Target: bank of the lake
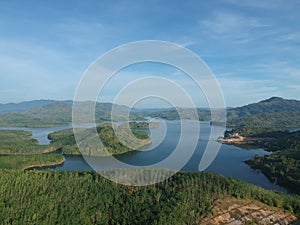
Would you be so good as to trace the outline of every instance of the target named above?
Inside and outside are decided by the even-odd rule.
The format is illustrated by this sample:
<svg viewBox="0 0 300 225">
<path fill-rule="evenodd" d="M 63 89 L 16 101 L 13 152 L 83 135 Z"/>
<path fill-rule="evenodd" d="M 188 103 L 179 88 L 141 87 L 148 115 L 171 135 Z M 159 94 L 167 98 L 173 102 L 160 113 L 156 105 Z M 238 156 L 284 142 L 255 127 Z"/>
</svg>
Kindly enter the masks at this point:
<svg viewBox="0 0 300 225">
<path fill-rule="evenodd" d="M 85 170 L 90 171 L 108 169 L 114 168 L 113 158 L 115 158 L 130 165 L 147 166 L 161 161 L 167 158 L 173 151 L 177 144 L 180 137 L 181 130 L 180 125 L 181 121 L 164 121 L 164 125 L 150 129 L 150 136 L 152 140 L 151 145 L 140 151 L 133 151 L 111 157 L 85 157 L 85 159 L 79 155 L 64 155 L 65 159 L 64 163 L 60 165 L 51 167 L 50 170 L 64 170 L 68 171 Z M 286 192 L 285 189 L 272 182 L 264 175 L 260 172 L 254 169 L 252 169 L 244 162 L 258 155 L 268 155 L 270 153 L 261 149 L 246 149 L 230 145 L 221 145 L 220 150 L 216 157 L 209 167 L 205 171 L 211 172 L 219 174 L 241 180 L 269 189 Z M 190 171 L 195 172 L 199 171 L 199 163 L 205 151 L 208 141 L 211 127 L 209 122 L 200 122 L 200 137 L 194 152 L 193 154 L 186 164 L 182 166 L 182 171 Z M 47 138 L 49 131 L 43 130 L 40 133 L 35 129 L 37 139 L 41 138 L 42 139 Z M 192 121 L 187 121 L 189 127 L 188 136 L 195 132 L 195 127 Z M 191 143 L 187 143 L 181 151 L 183 155 L 186 149 L 191 148 Z M 167 130 L 165 137 L 159 134 L 163 134 L 160 129 L 164 129 L 165 127 Z M 93 162 L 93 169 L 88 163 Z M 42 133 L 47 135 L 43 137 Z M 63 126 L 60 130 L 64 130 Z M 51 130 L 57 128 L 50 128 Z M 45 168 L 40 169 L 44 170 Z"/>
<path fill-rule="evenodd" d="M 252 168 L 260 171 L 269 178 L 269 180 L 287 188 L 293 192 L 300 194 L 300 131 L 294 128 L 286 130 L 284 129 L 271 128 L 255 127 L 251 127 L 243 127 L 226 132 L 223 143 L 232 144 L 237 146 L 257 148 L 262 148 L 271 153 L 268 155 L 257 155 L 245 162 Z"/>
<path fill-rule="evenodd" d="M 146 148 L 140 151 L 133 151 L 111 157 L 95 157 L 85 156 L 65 155 L 66 160 L 63 165 L 52 168 L 50 170 L 65 170 L 69 171 L 84 170 L 92 171 L 97 170 L 111 169 L 115 167 L 114 158 L 118 159 L 120 161 L 131 165 L 142 166 L 147 166 L 158 162 L 165 159 L 172 153 L 178 142 L 180 135 L 180 121 L 165 121 L 165 126 L 168 129 L 163 141 L 160 143 L 162 137 L 155 135 L 156 132 L 160 133 L 159 129 L 163 129 L 164 126 L 157 127 L 151 129 L 151 134 L 152 144 Z M 272 182 L 263 174 L 259 171 L 250 168 L 245 162 L 257 155 L 268 155 L 270 153 L 261 149 L 246 149 L 230 145 L 221 145 L 220 151 L 210 166 L 204 171 L 208 171 L 241 180 L 269 189 L 286 192 L 285 189 Z M 200 139 L 192 156 L 186 164 L 182 166 L 182 171 L 188 171 L 195 172 L 199 171 L 199 163 L 205 151 L 208 141 L 211 127 L 208 122 L 201 123 Z M 190 132 L 194 132 L 194 126 L 192 121 L 189 122 Z M 189 143 L 184 147 L 189 148 Z M 92 167 L 88 165 L 92 163 Z M 184 154 L 184 149 L 181 153 Z"/>
<path fill-rule="evenodd" d="M 62 150 L 62 154 L 71 155 L 77 155 L 81 153 L 86 155 L 101 156 L 113 155 L 117 155 L 133 151 L 142 149 L 151 144 L 152 142 L 151 138 L 149 138 L 149 134 L 146 130 L 140 129 L 139 130 L 135 129 L 131 132 L 130 130 L 121 128 L 111 123 L 103 123 L 96 127 L 96 129 L 76 129 L 74 134 L 74 129 L 68 129 L 54 132 L 48 135 L 48 137 L 51 141 L 51 145 Z M 80 139 L 81 150 L 76 140 Z M 98 143 L 101 139 L 102 144 Z"/>
<path fill-rule="evenodd" d="M 30 170 L 34 169 L 47 168 L 55 167 L 63 165 L 65 161 L 65 157 L 64 159 L 58 162 L 50 163 L 41 164 L 29 165 L 22 168 L 24 170 Z"/>
<path fill-rule="evenodd" d="M 26 155 L 12 155 L 0 156 L 0 169 L 17 169 L 28 170 L 26 169 L 53 167 L 60 165 L 64 165 L 65 159 L 63 155 L 57 154 L 28 154 Z"/>
</svg>

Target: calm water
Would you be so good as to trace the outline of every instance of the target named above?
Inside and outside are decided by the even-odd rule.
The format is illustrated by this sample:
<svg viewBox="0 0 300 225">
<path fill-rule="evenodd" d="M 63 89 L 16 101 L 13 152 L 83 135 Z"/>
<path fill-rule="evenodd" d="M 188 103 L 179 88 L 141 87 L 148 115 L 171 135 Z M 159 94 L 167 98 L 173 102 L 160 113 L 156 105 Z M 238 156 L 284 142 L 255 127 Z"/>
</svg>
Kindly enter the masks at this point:
<svg viewBox="0 0 300 225">
<path fill-rule="evenodd" d="M 260 155 L 271 154 L 261 149 L 245 149 L 229 145 L 221 145 L 220 150 L 212 164 L 204 171 L 207 171 L 242 180 L 269 189 L 273 189 L 285 192 L 285 189 L 278 186 L 272 183 L 262 174 L 250 168 L 244 161 L 250 159 L 257 154 Z M 151 129 L 153 144 L 142 151 L 131 152 L 116 156 L 117 159 L 128 164 L 141 166 L 145 166 L 159 162 L 169 156 L 173 151 L 177 144 L 180 137 L 181 130 L 180 125 L 180 121 L 165 121 L 166 135 L 162 142 L 158 146 L 161 136 L 155 136 L 155 129 L 162 129 L 162 127 Z M 209 123 L 201 123 L 200 137 L 195 150 L 192 156 L 182 169 L 184 171 L 198 171 L 199 163 L 202 157 L 207 144 L 208 137 L 210 132 L 210 127 Z M 53 170 L 83 170 L 94 171 L 84 159 L 82 156 L 65 156 L 66 160 L 64 164 L 50 169 Z M 49 142 L 47 135 L 52 132 L 64 129 L 71 128 L 71 126 L 62 126 L 64 127 L 44 128 L 18 128 L 24 130 L 29 130 L 33 131 L 32 137 L 37 139 L 42 144 L 48 144 Z M 89 160 L 94 162 L 94 168 L 97 170 L 112 168 L 116 167 L 115 166 L 111 157 L 90 157 Z M 189 148 L 190 143 L 186 143 L 181 152 L 184 154 L 185 149 Z M 190 121 L 191 130 L 190 128 L 191 136 L 194 128 L 193 121 Z M 180 156 L 177 160 L 180 161 Z"/>
<path fill-rule="evenodd" d="M 43 145 L 47 145 L 50 144 L 50 140 L 48 138 L 48 134 L 49 134 L 56 131 L 72 128 L 71 124 L 66 126 L 53 127 L 45 128 L 38 128 L 20 127 L 0 127 L 0 130 L 19 130 L 30 131 L 32 132 L 32 136 L 31 137 L 38 140 L 39 144 Z"/>
<path fill-rule="evenodd" d="M 47 145 L 50 144 L 50 139 L 49 141 L 48 136 L 50 133 L 66 129 L 72 128 L 72 125 L 68 125 L 64 126 L 50 127 L 43 128 L 39 128 L 21 127 L 0 127 L 0 130 L 19 130 L 30 131 L 32 132 L 32 136 L 31 137 L 38 140 L 39 144 L 43 145 Z M 86 124 L 81 127 L 87 128 L 92 127 L 95 125 L 93 124 Z"/>
</svg>

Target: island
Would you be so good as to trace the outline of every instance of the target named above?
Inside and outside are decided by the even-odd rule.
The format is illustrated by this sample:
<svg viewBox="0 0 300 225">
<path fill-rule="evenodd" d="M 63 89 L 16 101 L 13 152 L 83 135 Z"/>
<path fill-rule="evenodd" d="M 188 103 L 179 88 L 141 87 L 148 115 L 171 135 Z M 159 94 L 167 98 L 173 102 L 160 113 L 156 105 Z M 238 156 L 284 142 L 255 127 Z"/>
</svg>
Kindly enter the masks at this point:
<svg viewBox="0 0 300 225">
<path fill-rule="evenodd" d="M 0 130 L 0 168 L 7 169 L 24 169 L 55 166 L 63 164 L 65 159 L 63 155 L 79 155 L 83 154 L 79 151 L 72 128 L 51 133 L 48 136 L 51 141 L 50 145 L 40 145 L 37 140 L 31 137 L 32 132 L 19 130 Z M 137 151 L 152 143 L 147 131 L 133 129 L 132 134 L 133 132 L 134 137 L 130 136 L 130 131 L 118 127 L 109 123 L 105 123 L 96 127 L 98 134 L 98 136 L 101 140 L 107 152 L 111 155 L 123 154 L 130 151 Z M 81 135 L 85 137 L 84 141 L 93 142 L 90 133 L 93 129 L 81 129 Z M 120 135 L 121 139 L 126 141 L 131 144 L 127 146 L 126 143 L 122 143 L 116 136 L 115 131 Z M 107 154 L 102 155 L 97 152 L 90 151 L 88 155 L 99 156 L 107 156 Z"/>
<path fill-rule="evenodd" d="M 135 129 L 135 131 L 139 129 L 143 129 L 143 130 L 155 128 L 160 126 L 160 123 L 158 122 L 151 122 L 139 121 L 141 122 L 134 121 L 132 121 L 130 122 L 121 123 L 123 124 L 119 125 L 119 128 L 125 129 L 127 128 L 128 130 L 128 128 L 134 131 Z"/>
<path fill-rule="evenodd" d="M 132 132 L 136 138 L 131 137 L 131 132 L 125 129 L 123 129 L 110 123 L 105 123 L 100 125 L 96 129 L 100 139 L 109 155 L 113 155 L 126 153 L 126 152 L 139 150 L 146 146 L 151 144 L 152 142 L 147 132 L 142 130 L 133 130 Z M 59 131 L 49 134 L 48 137 L 51 141 L 50 146 L 54 146 L 56 149 L 60 149 L 63 153 L 61 154 L 79 155 L 83 154 L 79 150 L 75 138 L 74 134 L 73 129 L 68 129 Z M 88 142 L 92 142 L 90 132 L 93 132 L 93 129 L 81 129 L 81 135 L 85 139 L 82 141 Z M 96 156 L 108 156 L 106 154 L 101 153 L 102 151 L 97 152 L 97 149 L 93 150 L 95 151 L 85 152 L 85 154 Z M 130 145 L 126 145 L 119 140 L 115 133 L 115 130 L 122 140 L 126 140 Z"/>
</svg>

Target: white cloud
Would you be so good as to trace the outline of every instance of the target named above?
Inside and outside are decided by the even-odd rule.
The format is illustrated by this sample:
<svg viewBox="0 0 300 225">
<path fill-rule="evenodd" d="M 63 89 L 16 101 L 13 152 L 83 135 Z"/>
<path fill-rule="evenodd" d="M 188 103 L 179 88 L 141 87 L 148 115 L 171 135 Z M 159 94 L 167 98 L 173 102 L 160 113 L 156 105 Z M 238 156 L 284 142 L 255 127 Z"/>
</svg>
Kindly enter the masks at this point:
<svg viewBox="0 0 300 225">
<path fill-rule="evenodd" d="M 92 43 L 97 43 L 97 40 L 105 38 L 110 36 L 110 31 L 108 27 L 99 22 L 85 22 L 77 20 L 73 20 L 69 21 L 65 21 L 61 23 L 53 25 L 52 29 L 54 33 L 55 32 L 58 33 L 60 38 L 62 38 L 66 45 L 70 45 L 78 47 L 79 46 L 84 46 L 88 45 Z"/>
<path fill-rule="evenodd" d="M 291 33 L 285 33 L 279 36 L 278 39 L 280 41 L 294 41 L 299 42 L 300 40 L 300 32 L 293 32 Z"/>
<path fill-rule="evenodd" d="M 300 3 L 296 0 L 284 1 L 286 0 L 274 0 L 270 1 L 254 0 L 223 0 L 226 2 L 230 4 L 231 4 L 242 7 L 247 7 L 263 9 L 268 9 L 268 10 L 272 9 L 276 9 L 291 8 Z"/>
<path fill-rule="evenodd" d="M 281 72 L 285 79 L 289 79 L 291 82 L 291 80 L 295 82 L 298 81 L 300 84 L 300 68 L 290 67 L 285 67 L 281 68 L 281 70 L 278 70 Z"/>
<path fill-rule="evenodd" d="M 258 27 L 267 26 L 267 25 L 263 23 L 258 19 L 254 17 L 247 17 L 240 14 L 231 12 L 218 10 L 214 12 L 212 16 L 210 18 L 199 21 L 199 24 L 206 29 L 211 31 L 215 34 L 220 35 L 236 34 L 238 32 L 244 32 L 248 31 L 253 28 Z"/>
<path fill-rule="evenodd" d="M 222 74 L 221 75 L 217 74 L 218 80 L 223 90 L 226 101 L 229 106 L 242 105 L 246 103 L 256 102 L 260 100 L 268 98 L 272 96 L 279 96 L 290 99 L 299 99 L 300 97 L 299 91 L 300 77 L 300 68 L 294 67 L 285 62 L 277 62 L 273 61 L 273 62 L 249 65 L 231 72 Z"/>
<path fill-rule="evenodd" d="M 264 80 L 246 79 L 234 77 L 227 78 L 223 77 L 218 80 L 223 91 L 227 105 L 228 106 L 240 106 L 246 104 L 255 102 L 259 99 L 265 99 L 278 94 L 278 88 L 275 83 L 272 82 L 272 80 Z"/>
</svg>

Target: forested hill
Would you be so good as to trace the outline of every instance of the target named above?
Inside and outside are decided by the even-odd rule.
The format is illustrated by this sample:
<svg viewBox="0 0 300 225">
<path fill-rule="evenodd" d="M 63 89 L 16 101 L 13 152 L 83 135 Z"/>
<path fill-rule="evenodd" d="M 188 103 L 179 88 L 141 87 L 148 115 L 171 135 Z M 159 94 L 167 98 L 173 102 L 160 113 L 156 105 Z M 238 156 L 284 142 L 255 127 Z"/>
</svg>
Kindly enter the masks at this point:
<svg viewBox="0 0 300 225">
<path fill-rule="evenodd" d="M 58 101 L 52 100 L 31 100 L 33 101 L 29 101 L 17 103 L 12 103 L 0 104 L 0 112 L 1 114 L 11 112 L 23 112 L 33 108 L 39 106 L 50 104 Z"/>
<path fill-rule="evenodd" d="M 235 114 L 238 116 L 243 116 L 259 114 L 264 113 L 269 113 L 290 112 L 300 112 L 300 101 L 296 100 L 289 100 L 278 97 L 271 97 L 271 98 L 261 101 L 257 103 L 254 103 L 240 107 L 234 108 L 228 110 L 228 113 L 232 115 Z"/>
<path fill-rule="evenodd" d="M 289 224 L 297 219 L 292 213 L 299 216 L 300 212 L 299 206 L 300 200 L 298 196 L 293 196 L 266 190 L 243 182 L 208 173 L 179 173 L 165 181 L 157 184 L 142 187 L 134 186 L 125 186 L 113 183 L 96 173 L 56 171 L 46 171 L 42 173 L 37 171 L 0 170 L 0 224 L 91 224 L 108 224 L 112 225 L 125 224 L 137 225 L 142 224 L 170 225 L 177 224 L 228 224 L 233 221 L 237 224 Z M 146 176 L 153 177 L 161 176 L 162 170 L 149 170 Z M 134 171 L 119 171 L 121 179 L 128 176 L 129 172 L 134 176 Z M 144 180 L 145 176 L 136 176 L 137 181 Z"/>
<path fill-rule="evenodd" d="M 253 126 L 274 127 L 300 127 L 300 101 L 296 100 L 289 100 L 277 97 L 273 97 L 266 100 L 251 104 L 240 107 L 229 109 L 227 115 L 227 126 L 240 126 L 249 125 Z"/>
<path fill-rule="evenodd" d="M 248 125 L 254 126 L 271 127 L 278 127 L 282 128 L 287 127 L 300 127 L 300 101 L 296 100 L 289 100 L 277 97 L 272 97 L 272 98 L 240 107 L 227 109 L 227 126 L 238 127 Z M 15 104 L 0 104 L 0 126 L 26 126 L 39 127 L 60 125 L 71 122 L 72 108 L 72 101 L 64 101 L 43 100 L 39 101 L 35 101 Z M 168 109 L 161 109 L 153 110 L 148 109 L 140 110 L 133 109 L 131 115 L 131 119 L 140 119 L 147 116 L 154 117 L 159 117 L 164 119 L 173 120 L 179 119 L 179 114 L 184 115 L 184 119 L 195 119 L 192 109 L 182 108 L 170 108 Z M 110 121 L 110 115 L 113 104 L 111 103 L 96 103 L 96 122 L 106 121 Z M 200 120 L 210 121 L 210 110 L 206 108 L 198 108 L 197 112 Z M 118 120 L 127 120 L 126 115 L 129 109 L 129 108 L 125 106 L 115 105 L 118 112 Z M 83 108 L 90 104 L 94 104 L 91 102 L 83 102 Z M 9 109 L 10 113 L 2 113 Z"/>
<path fill-rule="evenodd" d="M 47 104 L 43 104 L 29 109 L 23 112 L 12 112 L 0 114 L 0 126 L 21 126 L 36 127 L 55 126 L 67 124 L 72 122 L 72 101 L 65 101 L 63 102 L 55 102 Z M 114 106 L 118 114 L 116 119 L 123 120 L 127 120 L 127 113 L 129 109 L 128 107 L 119 105 L 114 105 L 111 103 L 96 103 L 96 122 L 106 121 L 110 121 L 112 107 Z M 90 108 L 89 106 L 95 103 L 89 102 L 82 102 L 82 108 Z M 137 117 L 132 116 L 136 119 Z"/>
<path fill-rule="evenodd" d="M 296 100 L 289 100 L 278 97 L 272 97 L 265 100 L 240 107 L 232 108 L 227 109 L 227 126 L 238 127 L 248 125 L 254 126 L 269 127 L 278 127 L 282 128 L 287 127 L 300 127 L 300 101 Z M 175 120 L 180 118 L 178 112 L 180 112 L 184 115 L 184 119 L 195 119 L 192 115 L 193 109 L 179 109 L 171 108 L 162 110 L 160 109 L 154 110 L 150 110 L 138 111 L 139 115 L 144 116 L 159 117 L 165 119 L 171 120 Z M 206 108 L 198 108 L 197 111 L 199 120 L 203 120 L 207 121 L 211 120 L 210 110 Z"/>
</svg>

